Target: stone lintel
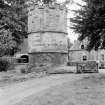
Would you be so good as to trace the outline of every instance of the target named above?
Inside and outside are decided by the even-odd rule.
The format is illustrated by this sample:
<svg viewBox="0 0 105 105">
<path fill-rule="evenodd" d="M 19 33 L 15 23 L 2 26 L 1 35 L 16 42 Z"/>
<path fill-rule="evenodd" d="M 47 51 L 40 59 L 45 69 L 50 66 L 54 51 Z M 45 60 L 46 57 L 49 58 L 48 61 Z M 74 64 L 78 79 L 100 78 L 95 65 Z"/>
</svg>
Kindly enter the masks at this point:
<svg viewBox="0 0 105 105">
<path fill-rule="evenodd" d="M 31 32 L 27 34 L 39 33 L 59 33 L 68 35 L 68 33 L 59 31 L 38 31 L 34 32 Z"/>
<path fill-rule="evenodd" d="M 27 54 L 38 54 L 49 53 L 53 53 L 51 54 L 56 53 L 60 54 L 58 53 L 63 54 L 67 54 L 69 52 L 65 51 L 63 51 L 59 52 L 61 51 L 57 52 L 49 52 L 51 51 L 47 52 L 41 51 L 43 52 L 30 52 Z"/>
</svg>

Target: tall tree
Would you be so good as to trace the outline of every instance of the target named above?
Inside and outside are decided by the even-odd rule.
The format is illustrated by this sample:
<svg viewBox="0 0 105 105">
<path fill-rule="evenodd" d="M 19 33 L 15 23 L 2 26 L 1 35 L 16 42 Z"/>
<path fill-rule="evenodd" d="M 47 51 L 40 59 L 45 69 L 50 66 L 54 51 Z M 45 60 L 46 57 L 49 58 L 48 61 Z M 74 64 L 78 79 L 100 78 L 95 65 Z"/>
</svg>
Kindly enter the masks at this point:
<svg viewBox="0 0 105 105">
<path fill-rule="evenodd" d="M 0 3 L 0 51 L 5 53 L 3 54 L 2 52 L 1 56 L 4 55 L 9 55 L 13 54 L 12 55 L 19 50 L 19 48 L 18 50 L 20 44 L 22 43 L 24 38 L 27 37 L 27 17 L 26 8 L 23 7 L 25 6 L 23 6 L 25 2 L 25 0 L 1 0 Z M 6 48 L 5 49 L 5 50 L 2 49 Z"/>
<path fill-rule="evenodd" d="M 79 34 L 79 40 L 81 41 L 85 39 L 86 38 L 88 39 L 88 43 L 87 48 L 89 51 L 93 49 L 98 50 L 99 48 L 104 49 L 105 49 L 105 0 L 83 0 L 85 3 L 85 5 L 80 7 L 82 8 L 73 12 L 77 13 L 75 14 L 77 15 L 73 18 L 71 18 L 71 21 L 73 24 L 71 28 L 74 29 L 75 32 Z"/>
</svg>

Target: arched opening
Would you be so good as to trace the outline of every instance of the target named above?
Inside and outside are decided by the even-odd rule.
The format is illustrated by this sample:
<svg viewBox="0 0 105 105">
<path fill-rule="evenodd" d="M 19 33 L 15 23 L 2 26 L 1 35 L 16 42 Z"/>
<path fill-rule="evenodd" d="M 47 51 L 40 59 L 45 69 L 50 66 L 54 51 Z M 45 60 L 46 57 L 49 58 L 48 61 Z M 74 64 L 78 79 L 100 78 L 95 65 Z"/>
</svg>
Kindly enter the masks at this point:
<svg viewBox="0 0 105 105">
<path fill-rule="evenodd" d="M 27 55 L 23 55 L 20 57 L 22 61 L 22 63 L 28 63 L 29 61 L 29 56 Z"/>
<path fill-rule="evenodd" d="M 29 63 L 29 56 L 27 55 L 19 55 L 17 58 L 17 63 Z"/>
</svg>

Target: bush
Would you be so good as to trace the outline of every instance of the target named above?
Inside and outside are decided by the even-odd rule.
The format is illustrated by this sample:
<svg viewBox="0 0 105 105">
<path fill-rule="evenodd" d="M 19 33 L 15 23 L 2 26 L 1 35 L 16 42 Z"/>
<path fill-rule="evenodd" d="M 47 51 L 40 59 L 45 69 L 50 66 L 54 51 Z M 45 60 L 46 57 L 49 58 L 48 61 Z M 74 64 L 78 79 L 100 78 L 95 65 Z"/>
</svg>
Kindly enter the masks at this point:
<svg viewBox="0 0 105 105">
<path fill-rule="evenodd" d="M 26 69 L 25 68 L 21 68 L 20 71 L 22 73 L 26 73 Z"/>
<path fill-rule="evenodd" d="M 7 71 L 10 66 L 10 62 L 6 60 L 0 59 L 0 72 L 5 71 Z"/>
<path fill-rule="evenodd" d="M 71 65 L 70 62 L 67 62 L 67 66 L 70 66 Z"/>
</svg>

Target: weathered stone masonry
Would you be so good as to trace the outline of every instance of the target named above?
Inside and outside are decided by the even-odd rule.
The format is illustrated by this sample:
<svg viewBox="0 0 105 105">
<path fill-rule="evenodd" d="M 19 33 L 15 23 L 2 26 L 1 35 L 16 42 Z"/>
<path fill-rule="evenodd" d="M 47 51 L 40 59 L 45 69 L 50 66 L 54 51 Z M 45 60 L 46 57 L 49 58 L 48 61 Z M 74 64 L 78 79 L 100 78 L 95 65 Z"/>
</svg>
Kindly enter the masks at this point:
<svg viewBox="0 0 105 105">
<path fill-rule="evenodd" d="M 30 13 L 29 11 L 28 22 L 28 31 L 30 34 L 28 35 L 29 55 L 30 64 L 37 65 L 37 64 L 39 65 L 43 63 L 45 64 L 49 64 L 50 66 L 54 65 L 58 65 L 66 63 L 67 59 L 67 15 L 66 8 L 61 6 L 62 5 L 55 4 L 54 5 L 48 6 L 43 6 L 35 5 L 29 8 Z"/>
</svg>

